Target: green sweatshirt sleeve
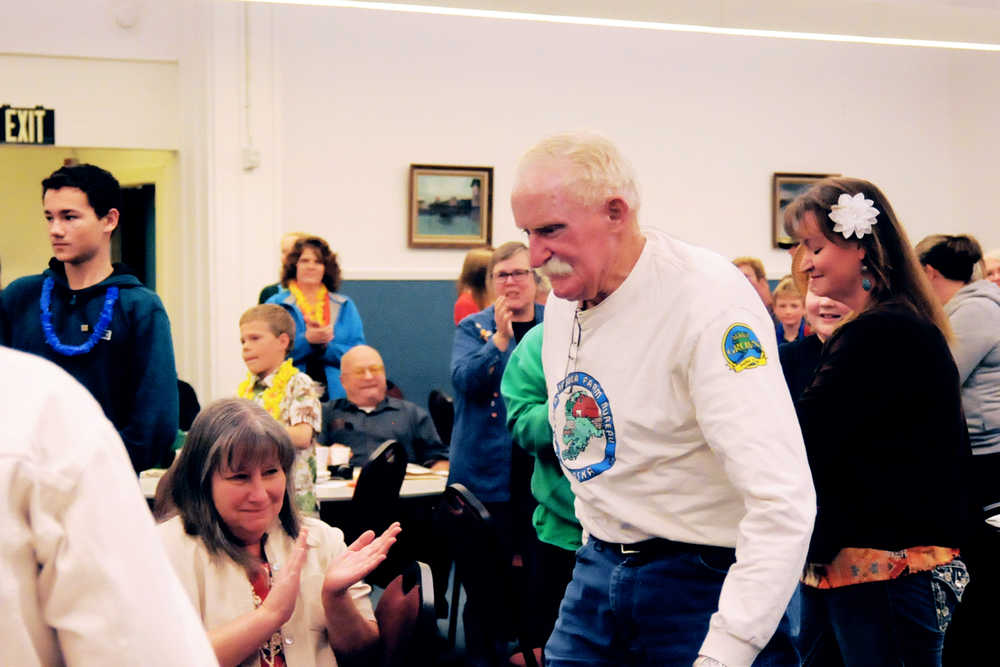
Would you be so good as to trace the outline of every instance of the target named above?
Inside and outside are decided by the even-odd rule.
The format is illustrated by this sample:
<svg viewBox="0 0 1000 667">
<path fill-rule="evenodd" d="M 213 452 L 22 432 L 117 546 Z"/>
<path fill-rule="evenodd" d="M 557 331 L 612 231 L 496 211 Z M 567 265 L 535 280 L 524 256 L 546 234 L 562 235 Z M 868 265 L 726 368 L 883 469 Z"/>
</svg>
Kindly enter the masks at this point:
<svg viewBox="0 0 1000 667">
<path fill-rule="evenodd" d="M 539 325 L 531 329 L 522 339 L 512 353 L 501 381 L 501 391 L 507 407 L 507 426 L 514 442 L 531 454 L 545 456 L 552 451 L 552 433 L 548 418 L 547 391 L 541 357 L 543 326 Z"/>
</svg>

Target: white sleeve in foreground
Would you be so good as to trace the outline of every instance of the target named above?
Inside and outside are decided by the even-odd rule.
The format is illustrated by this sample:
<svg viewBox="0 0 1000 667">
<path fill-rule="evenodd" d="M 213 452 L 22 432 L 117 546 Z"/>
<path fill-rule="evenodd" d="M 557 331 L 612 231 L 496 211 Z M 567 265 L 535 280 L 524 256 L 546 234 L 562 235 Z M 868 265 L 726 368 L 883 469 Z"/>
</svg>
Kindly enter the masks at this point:
<svg viewBox="0 0 1000 667">
<path fill-rule="evenodd" d="M 203 627 L 169 563 L 119 437 L 95 403 L 61 395 L 54 398 L 36 444 L 41 452 L 56 444 L 63 449 L 64 466 L 56 459 L 50 474 L 42 476 L 49 488 L 40 488 L 32 503 L 32 524 L 37 536 L 39 564 L 39 600 L 46 622 L 55 630 L 67 665 L 141 665 L 157 667 L 218 664 Z"/>
<path fill-rule="evenodd" d="M 738 526 L 736 561 L 725 578 L 717 612 L 711 618 L 709 631 L 699 653 L 715 658 L 729 667 L 749 666 L 774 633 L 802 571 L 815 513 L 815 495 L 800 430 L 779 363 L 773 325 L 751 310 L 736 308 L 713 320 L 700 333 L 690 371 L 690 389 L 700 429 L 712 451 L 720 459 L 727 477 L 742 496 L 746 511 Z M 736 352 L 727 358 L 727 343 L 731 350 L 753 344 L 754 337 L 763 351 L 765 364 L 734 370 L 731 361 L 740 359 Z M 733 326 L 743 324 L 755 335 L 733 335 Z"/>
</svg>

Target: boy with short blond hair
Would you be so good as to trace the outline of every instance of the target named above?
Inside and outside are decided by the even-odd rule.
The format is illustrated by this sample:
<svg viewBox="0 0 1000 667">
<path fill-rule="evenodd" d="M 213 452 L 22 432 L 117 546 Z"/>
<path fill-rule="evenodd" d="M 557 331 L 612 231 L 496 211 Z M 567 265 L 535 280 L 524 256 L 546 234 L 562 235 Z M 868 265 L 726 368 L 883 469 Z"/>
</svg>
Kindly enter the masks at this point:
<svg viewBox="0 0 1000 667">
<path fill-rule="evenodd" d="M 315 483 L 317 470 L 314 437 L 321 429 L 321 409 L 317 387 L 309 376 L 297 370 L 287 354 L 295 337 L 295 323 L 285 309 L 275 304 L 264 304 L 250 308 L 240 318 L 239 325 L 243 359 L 249 371 L 246 380 L 239 385 L 238 396 L 255 401 L 285 426 L 297 453 L 292 469 L 296 505 L 302 513 L 318 516 L 318 505 L 315 493 Z"/>
<path fill-rule="evenodd" d="M 776 321 L 776 334 L 779 344 L 793 341 L 802 338 L 806 335 L 804 317 L 805 310 L 804 303 L 804 296 L 800 291 L 791 277 L 784 277 L 775 288 L 772 295 L 773 310 Z"/>
</svg>

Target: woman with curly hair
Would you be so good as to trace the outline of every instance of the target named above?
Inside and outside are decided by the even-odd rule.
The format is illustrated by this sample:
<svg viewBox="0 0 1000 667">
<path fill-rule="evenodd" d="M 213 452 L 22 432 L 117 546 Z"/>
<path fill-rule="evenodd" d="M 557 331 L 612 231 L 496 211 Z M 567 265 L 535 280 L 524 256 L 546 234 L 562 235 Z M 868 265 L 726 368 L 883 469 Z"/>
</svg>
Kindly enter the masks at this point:
<svg viewBox="0 0 1000 667">
<path fill-rule="evenodd" d="M 337 293 L 341 280 L 341 273 L 337 257 L 324 239 L 314 236 L 299 238 L 284 261 L 281 284 L 284 288 L 267 301 L 286 307 L 296 324 L 296 334 L 291 353 L 294 365 L 326 388 L 321 400 L 332 400 L 346 395 L 340 380 L 340 359 L 347 350 L 366 342 L 360 315 L 353 301 L 347 296 Z"/>
</svg>

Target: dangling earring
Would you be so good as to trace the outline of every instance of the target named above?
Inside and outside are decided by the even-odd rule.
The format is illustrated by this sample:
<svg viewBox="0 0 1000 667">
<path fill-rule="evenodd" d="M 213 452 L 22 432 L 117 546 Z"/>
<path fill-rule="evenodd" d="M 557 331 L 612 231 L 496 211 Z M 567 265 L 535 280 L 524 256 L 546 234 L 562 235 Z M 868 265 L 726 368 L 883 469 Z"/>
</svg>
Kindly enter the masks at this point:
<svg viewBox="0 0 1000 667">
<path fill-rule="evenodd" d="M 862 264 L 860 268 L 863 276 L 862 283 L 862 289 L 867 292 L 871 291 L 873 286 L 871 280 L 866 276 L 864 276 L 869 270 L 866 264 Z"/>
</svg>

